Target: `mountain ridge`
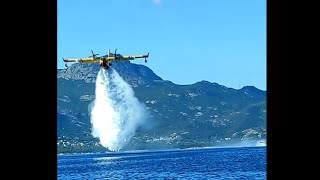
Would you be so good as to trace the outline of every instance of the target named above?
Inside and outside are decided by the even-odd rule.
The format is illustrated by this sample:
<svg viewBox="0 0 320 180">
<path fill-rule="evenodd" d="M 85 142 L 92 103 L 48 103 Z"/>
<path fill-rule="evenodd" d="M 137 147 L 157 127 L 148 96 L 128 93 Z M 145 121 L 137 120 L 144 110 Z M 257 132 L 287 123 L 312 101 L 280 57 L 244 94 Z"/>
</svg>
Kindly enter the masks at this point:
<svg viewBox="0 0 320 180">
<path fill-rule="evenodd" d="M 231 89 L 238 90 L 244 89 L 248 89 L 252 88 L 261 91 L 266 91 L 261 89 L 260 89 L 252 85 L 243 86 L 243 87 L 237 89 L 237 88 L 228 87 L 224 85 L 215 82 L 211 82 L 207 80 L 200 80 L 196 82 L 192 83 L 182 84 L 176 83 L 169 80 L 165 80 L 160 77 L 154 73 L 151 69 L 144 65 L 140 64 L 131 63 L 130 61 L 122 61 L 118 62 L 112 63 L 117 65 L 116 69 L 121 75 L 123 72 L 117 70 L 124 68 L 121 66 L 125 66 L 127 68 L 132 68 L 136 69 L 135 65 L 136 66 L 141 69 L 147 69 L 147 71 L 150 71 L 153 76 L 156 76 L 158 81 L 165 81 L 170 82 L 176 85 L 183 86 L 193 85 L 195 84 L 202 83 L 206 83 L 214 85 L 216 85 Z M 76 64 L 73 64 L 67 68 L 63 68 L 57 69 L 58 74 L 58 78 L 66 78 L 66 76 L 61 73 L 67 71 L 69 72 L 67 78 L 74 79 L 78 79 L 80 78 L 75 78 L 71 76 L 70 75 L 74 73 L 78 73 L 71 69 L 84 69 L 88 68 L 88 72 L 92 71 L 96 72 L 92 74 L 97 74 L 100 68 L 97 63 L 85 64 L 78 63 L 74 63 Z M 150 75 L 150 73 L 145 75 L 144 76 Z M 96 82 L 94 81 L 89 81 L 92 82 Z M 120 69 L 119 66 L 119 64 L 120 65 Z"/>
</svg>

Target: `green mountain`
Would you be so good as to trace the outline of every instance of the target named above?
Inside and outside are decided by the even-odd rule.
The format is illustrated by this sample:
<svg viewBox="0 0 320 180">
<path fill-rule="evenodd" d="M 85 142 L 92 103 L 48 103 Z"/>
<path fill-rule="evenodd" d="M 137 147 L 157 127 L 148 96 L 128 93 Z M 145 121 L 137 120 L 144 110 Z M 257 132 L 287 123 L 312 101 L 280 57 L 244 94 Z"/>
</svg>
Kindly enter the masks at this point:
<svg viewBox="0 0 320 180">
<path fill-rule="evenodd" d="M 214 83 L 202 81 L 189 85 L 178 85 L 162 79 L 146 66 L 134 64 L 128 61 L 114 62 L 112 66 L 123 77 L 126 82 L 130 84 L 140 102 L 144 103 L 150 113 L 147 125 L 139 128 L 134 136 L 124 150 L 136 150 L 178 148 L 185 148 L 215 146 L 230 142 L 240 142 L 246 140 L 257 140 L 266 138 L 266 92 L 258 89 L 252 86 L 247 86 L 238 90 Z M 58 115 L 57 122 L 58 126 L 57 143 L 58 153 L 89 152 L 96 152 L 107 151 L 107 149 L 101 146 L 98 139 L 94 138 L 91 134 L 91 126 L 88 111 L 88 105 L 95 99 L 95 79 L 100 68 L 97 64 L 74 64 L 66 69 L 57 69 L 57 84 L 58 90 L 57 101 Z"/>
</svg>

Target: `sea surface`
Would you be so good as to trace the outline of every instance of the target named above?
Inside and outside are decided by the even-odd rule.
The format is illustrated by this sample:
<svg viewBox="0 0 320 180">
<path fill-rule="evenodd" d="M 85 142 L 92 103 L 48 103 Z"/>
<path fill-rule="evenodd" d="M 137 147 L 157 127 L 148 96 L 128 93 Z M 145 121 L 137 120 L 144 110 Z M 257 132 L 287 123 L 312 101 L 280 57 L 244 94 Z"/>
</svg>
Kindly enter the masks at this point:
<svg viewBox="0 0 320 180">
<path fill-rule="evenodd" d="M 266 179 L 266 146 L 261 147 L 247 147 L 225 148 L 209 148 L 193 149 L 177 150 L 155 151 L 145 151 L 129 152 L 111 153 L 89 154 L 63 155 L 58 155 L 57 162 L 58 166 L 57 169 L 58 179 L 146 179 Z"/>
</svg>

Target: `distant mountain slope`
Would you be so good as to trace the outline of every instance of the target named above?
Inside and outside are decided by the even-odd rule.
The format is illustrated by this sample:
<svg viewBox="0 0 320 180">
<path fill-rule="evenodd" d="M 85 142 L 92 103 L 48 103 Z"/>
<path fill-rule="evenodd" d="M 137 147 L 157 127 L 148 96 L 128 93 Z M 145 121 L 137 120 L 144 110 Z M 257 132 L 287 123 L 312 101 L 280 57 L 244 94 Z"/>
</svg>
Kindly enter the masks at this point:
<svg viewBox="0 0 320 180">
<path fill-rule="evenodd" d="M 160 77 L 153 73 L 153 71 L 145 66 L 141 65 L 133 64 L 128 61 L 120 61 L 118 62 L 114 62 L 112 66 L 127 82 L 131 82 L 129 83 L 134 86 L 146 84 L 147 82 L 151 83 L 155 80 L 162 80 Z M 79 64 L 74 64 L 70 67 L 66 69 L 64 69 L 58 70 L 58 78 L 69 79 L 79 80 L 83 80 L 88 83 L 94 83 L 98 72 L 100 68 L 98 64 L 96 63 L 85 64 L 81 64 L 77 63 Z"/>
<path fill-rule="evenodd" d="M 248 86 L 238 90 L 226 87 L 218 84 L 205 81 L 201 81 L 190 85 L 178 85 L 169 81 L 165 81 L 155 74 L 146 66 L 134 64 L 127 61 L 113 63 L 112 67 L 132 86 L 139 101 L 144 103 L 150 112 L 149 122 L 147 127 L 140 128 L 127 147 L 127 150 L 134 149 L 181 148 L 193 147 L 212 146 L 229 141 L 240 141 L 246 139 L 264 139 L 266 136 L 266 92 L 258 89 L 252 86 Z M 94 99 L 95 83 L 95 79 L 100 67 L 96 64 L 74 64 L 67 69 L 58 70 L 58 76 L 57 80 L 58 90 L 58 113 L 58 153 L 71 152 L 88 152 L 105 151 L 106 149 L 100 146 L 97 139 L 94 139 L 91 134 L 91 126 L 88 114 L 88 105 Z"/>
</svg>

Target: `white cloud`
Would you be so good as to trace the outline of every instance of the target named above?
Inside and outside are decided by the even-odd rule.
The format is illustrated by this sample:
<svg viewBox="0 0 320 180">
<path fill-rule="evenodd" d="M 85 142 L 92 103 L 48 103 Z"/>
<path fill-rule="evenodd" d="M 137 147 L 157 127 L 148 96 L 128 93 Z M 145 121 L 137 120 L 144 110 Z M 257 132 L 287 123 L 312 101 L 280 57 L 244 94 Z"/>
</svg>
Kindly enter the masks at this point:
<svg viewBox="0 0 320 180">
<path fill-rule="evenodd" d="M 153 0 L 153 3 L 158 6 L 160 6 L 162 4 L 163 0 Z"/>
</svg>

